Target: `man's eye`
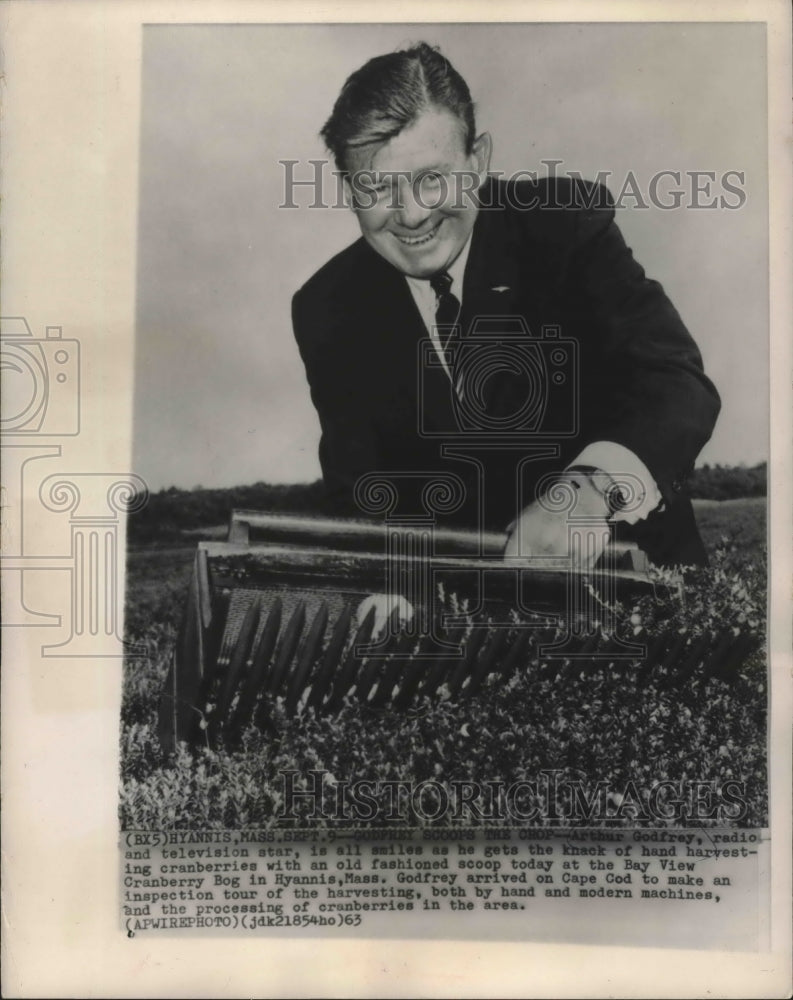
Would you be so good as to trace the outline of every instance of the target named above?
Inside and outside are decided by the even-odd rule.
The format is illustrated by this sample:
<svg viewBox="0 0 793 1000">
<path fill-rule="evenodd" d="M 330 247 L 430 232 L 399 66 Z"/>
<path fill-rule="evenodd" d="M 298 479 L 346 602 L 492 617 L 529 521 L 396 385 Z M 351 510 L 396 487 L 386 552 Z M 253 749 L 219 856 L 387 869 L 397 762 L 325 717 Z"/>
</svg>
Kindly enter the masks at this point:
<svg viewBox="0 0 793 1000">
<path fill-rule="evenodd" d="M 426 186 L 432 187 L 436 187 L 440 186 L 442 179 L 442 175 L 435 173 L 431 173 L 429 174 L 425 174 L 421 179 L 421 183 Z"/>
</svg>

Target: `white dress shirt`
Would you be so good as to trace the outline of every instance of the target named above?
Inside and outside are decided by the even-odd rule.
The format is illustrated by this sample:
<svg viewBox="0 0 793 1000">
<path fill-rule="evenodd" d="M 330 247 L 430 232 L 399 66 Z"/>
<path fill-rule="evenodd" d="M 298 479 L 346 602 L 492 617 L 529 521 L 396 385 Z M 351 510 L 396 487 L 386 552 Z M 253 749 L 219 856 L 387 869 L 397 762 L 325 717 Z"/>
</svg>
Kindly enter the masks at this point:
<svg viewBox="0 0 793 1000">
<path fill-rule="evenodd" d="M 436 323 L 437 297 L 428 279 L 422 279 L 406 276 L 407 283 L 443 367 L 451 380 L 451 373 L 437 332 Z M 465 268 L 470 250 L 471 240 L 470 235 L 468 240 L 460 253 L 453 263 L 447 269 L 452 281 L 449 291 L 462 303 L 463 295 L 463 281 Z"/>
<path fill-rule="evenodd" d="M 617 512 L 611 519 L 615 521 L 622 520 L 632 524 L 646 517 L 661 504 L 661 494 L 648 469 L 638 456 L 622 445 L 609 441 L 598 441 L 587 445 L 570 465 L 575 466 L 583 465 L 598 468 L 617 481 L 621 474 L 633 477 L 632 482 L 642 484 L 630 510 Z M 451 374 L 435 325 L 437 299 L 428 279 L 422 279 L 406 276 L 408 286 L 436 351 L 449 378 Z M 462 251 L 447 270 L 452 280 L 450 290 L 462 304 L 463 296 L 463 278 L 471 243 L 470 236 Z"/>
</svg>

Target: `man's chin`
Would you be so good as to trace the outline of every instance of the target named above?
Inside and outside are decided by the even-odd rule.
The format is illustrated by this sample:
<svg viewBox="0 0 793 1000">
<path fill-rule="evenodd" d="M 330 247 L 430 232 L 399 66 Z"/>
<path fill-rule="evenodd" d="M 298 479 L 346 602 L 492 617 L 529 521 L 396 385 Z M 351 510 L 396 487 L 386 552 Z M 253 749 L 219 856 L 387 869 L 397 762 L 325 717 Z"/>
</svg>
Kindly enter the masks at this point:
<svg viewBox="0 0 793 1000">
<path fill-rule="evenodd" d="M 435 266 L 428 264 L 421 266 L 408 266 L 403 264 L 398 266 L 398 269 L 407 276 L 419 279 L 429 279 L 439 271 L 443 269 L 441 265 Z"/>
<path fill-rule="evenodd" d="M 450 251 L 448 247 L 439 244 L 430 250 L 420 252 L 412 251 L 401 251 L 397 254 L 389 255 L 389 259 L 403 274 L 420 279 L 426 279 L 444 269 L 450 256 Z"/>
</svg>

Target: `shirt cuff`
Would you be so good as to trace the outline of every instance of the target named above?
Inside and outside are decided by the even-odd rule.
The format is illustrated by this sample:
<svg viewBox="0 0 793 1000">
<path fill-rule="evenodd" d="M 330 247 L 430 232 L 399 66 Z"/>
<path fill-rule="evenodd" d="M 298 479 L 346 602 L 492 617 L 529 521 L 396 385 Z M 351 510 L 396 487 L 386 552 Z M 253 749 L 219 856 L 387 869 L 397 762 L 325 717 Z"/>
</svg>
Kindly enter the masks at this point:
<svg viewBox="0 0 793 1000">
<path fill-rule="evenodd" d="M 636 490 L 637 495 L 631 501 L 627 510 L 616 512 L 610 520 L 623 521 L 632 524 L 644 519 L 659 506 L 662 500 L 661 494 L 647 467 L 632 451 L 617 443 L 608 441 L 599 441 L 589 445 L 570 463 L 570 467 L 579 465 L 596 467 L 611 476 L 619 485 L 620 476 L 631 477 L 626 485 L 630 484 L 629 492 Z"/>
</svg>

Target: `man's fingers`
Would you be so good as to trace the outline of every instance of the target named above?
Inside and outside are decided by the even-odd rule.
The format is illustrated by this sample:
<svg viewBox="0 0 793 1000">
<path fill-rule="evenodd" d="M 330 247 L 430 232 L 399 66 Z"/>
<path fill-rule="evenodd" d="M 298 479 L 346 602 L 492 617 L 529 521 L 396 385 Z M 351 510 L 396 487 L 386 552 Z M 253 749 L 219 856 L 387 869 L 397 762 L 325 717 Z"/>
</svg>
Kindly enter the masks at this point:
<svg viewBox="0 0 793 1000">
<path fill-rule="evenodd" d="M 507 558 L 519 556 L 519 548 L 518 535 L 514 530 L 510 529 L 510 533 L 507 540 L 504 552 L 504 557 Z"/>
</svg>

